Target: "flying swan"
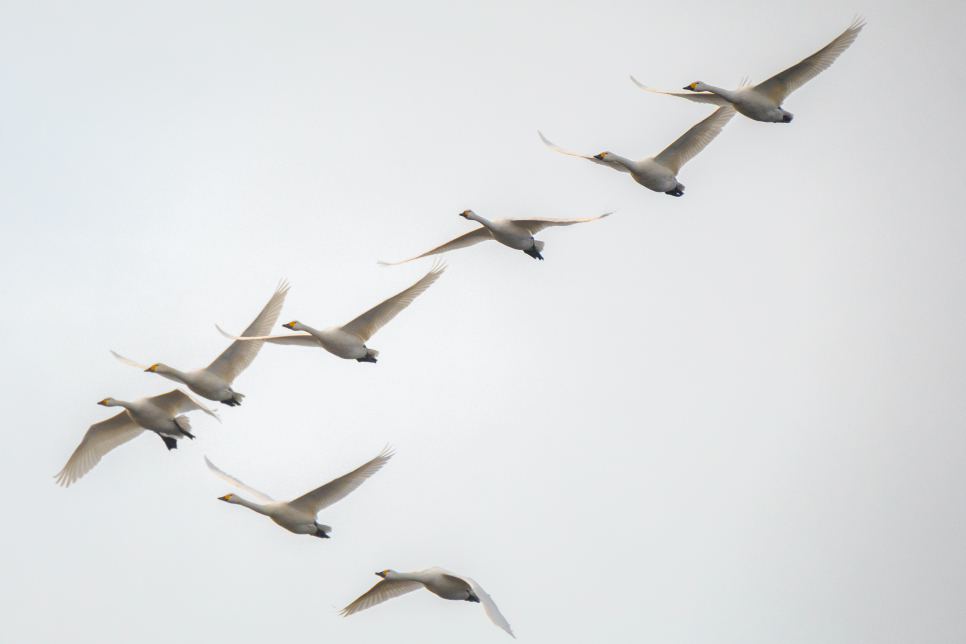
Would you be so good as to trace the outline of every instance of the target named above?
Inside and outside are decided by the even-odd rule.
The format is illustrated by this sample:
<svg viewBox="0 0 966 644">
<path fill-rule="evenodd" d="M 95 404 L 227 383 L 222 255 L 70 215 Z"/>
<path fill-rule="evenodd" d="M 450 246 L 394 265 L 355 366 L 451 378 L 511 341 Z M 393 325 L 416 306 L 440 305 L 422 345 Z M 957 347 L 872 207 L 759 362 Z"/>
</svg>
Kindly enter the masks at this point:
<svg viewBox="0 0 966 644">
<path fill-rule="evenodd" d="M 131 402 L 122 401 L 108 397 L 97 403 L 106 407 L 125 407 L 124 411 L 106 420 L 92 424 L 60 473 L 55 477 L 58 484 L 67 487 L 85 475 L 111 450 L 135 438 L 145 430 L 153 431 L 161 437 L 169 451 L 177 447 L 177 440 L 185 437 L 193 439 L 190 422 L 187 416 L 181 414 L 191 411 L 200 410 L 220 421 L 217 415 L 191 396 L 178 388 L 161 395 L 137 399 Z"/>
<path fill-rule="evenodd" d="M 585 155 L 563 149 L 553 144 L 539 131 L 539 136 L 546 145 L 557 152 L 587 159 L 593 162 L 610 167 L 619 171 L 630 173 L 635 182 L 653 191 L 660 192 L 677 197 L 682 196 L 685 186 L 677 181 L 676 175 L 684 164 L 700 152 L 716 137 L 735 114 L 735 110 L 728 104 L 717 109 L 709 116 L 692 127 L 683 135 L 657 155 L 637 160 L 626 159 L 608 151 L 593 156 Z"/>
<path fill-rule="evenodd" d="M 210 470 L 221 478 L 250 493 L 261 500 L 263 504 L 253 503 L 233 493 L 217 498 L 228 503 L 242 505 L 268 517 L 278 525 L 295 534 L 307 534 L 321 538 L 328 538 L 332 528 L 318 523 L 316 519 L 318 512 L 344 498 L 384 466 L 394 454 L 388 447 L 375 458 L 351 472 L 297 498 L 289 501 L 275 501 L 267 495 L 258 491 L 219 469 L 205 457 L 205 461 Z"/>
<path fill-rule="evenodd" d="M 492 599 L 473 579 L 457 575 L 438 567 L 433 567 L 427 569 L 409 572 L 398 572 L 389 569 L 374 574 L 383 578 L 368 591 L 354 601 L 341 611 L 342 616 L 348 616 L 404 594 L 417 590 L 422 587 L 442 598 L 450 600 L 460 600 L 481 603 L 487 615 L 493 623 L 515 638 L 510 626 Z"/>
<path fill-rule="evenodd" d="M 235 340 L 222 354 L 206 367 L 183 372 L 162 363 L 156 363 L 148 367 L 123 357 L 111 350 L 115 358 L 124 363 L 186 385 L 190 390 L 206 399 L 217 401 L 229 406 L 237 406 L 241 404 L 244 394 L 234 391 L 231 386 L 234 379 L 251 364 L 263 343 L 259 342 L 246 342 Z M 252 323 L 243 331 L 242 336 L 262 336 L 269 333 L 277 320 L 289 288 L 288 282 L 282 281 L 269 301 Z"/>
<path fill-rule="evenodd" d="M 238 341 L 264 341 L 269 343 L 320 347 L 342 359 L 354 359 L 360 362 L 377 362 L 378 351 L 367 347 L 365 343 L 382 327 L 413 302 L 415 298 L 424 292 L 436 281 L 446 268 L 443 264 L 436 263 L 424 277 L 408 288 L 367 311 L 353 320 L 341 326 L 318 330 L 296 321 L 282 325 L 286 328 L 305 333 L 271 336 L 245 337 L 234 336 L 215 326 L 224 336 Z"/>
<path fill-rule="evenodd" d="M 451 240 L 429 250 L 421 254 L 399 262 L 378 262 L 384 266 L 401 264 L 417 259 L 468 247 L 487 240 L 495 240 L 513 249 L 520 250 L 535 259 L 543 260 L 541 253 L 545 242 L 534 240 L 533 235 L 546 228 L 556 226 L 564 226 L 596 220 L 612 214 L 608 212 L 595 217 L 580 219 L 557 219 L 535 218 L 520 219 L 512 218 L 497 218 L 491 221 L 480 216 L 471 210 L 466 210 L 458 215 L 467 219 L 479 222 L 481 226 L 460 235 Z"/>
<path fill-rule="evenodd" d="M 648 91 L 680 97 L 696 102 L 718 105 L 731 105 L 740 113 L 753 120 L 765 122 L 790 123 L 794 115 L 780 107 L 783 101 L 794 91 L 832 65 L 835 61 L 855 40 L 865 24 L 863 19 L 857 17 L 844 32 L 817 52 L 789 68 L 754 86 L 743 84 L 734 90 L 727 90 L 696 81 L 683 88 L 684 92 L 662 91 L 645 86 L 632 77 L 632 81 L 640 88 Z"/>
</svg>

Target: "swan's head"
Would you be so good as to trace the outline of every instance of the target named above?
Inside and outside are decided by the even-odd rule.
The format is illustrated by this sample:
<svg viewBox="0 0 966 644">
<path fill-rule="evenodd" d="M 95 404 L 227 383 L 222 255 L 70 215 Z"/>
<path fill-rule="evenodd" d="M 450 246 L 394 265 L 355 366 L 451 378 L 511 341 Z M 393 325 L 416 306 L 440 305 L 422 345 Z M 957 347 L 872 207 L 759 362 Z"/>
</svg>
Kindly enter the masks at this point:
<svg viewBox="0 0 966 644">
<path fill-rule="evenodd" d="M 158 373 L 167 368 L 167 366 L 161 363 L 156 363 L 145 369 L 145 372 Z"/>
<path fill-rule="evenodd" d="M 393 574 L 395 571 L 387 569 L 383 571 L 374 573 L 376 575 L 384 579 L 386 579 L 388 575 Z"/>
<path fill-rule="evenodd" d="M 708 91 L 708 86 L 702 82 L 699 81 L 691 83 L 683 88 L 684 90 L 697 92 Z"/>
<path fill-rule="evenodd" d="M 295 330 L 296 325 L 299 325 L 299 323 L 296 319 L 286 324 L 283 324 L 282 326 L 291 330 Z"/>
<path fill-rule="evenodd" d="M 96 404 L 108 407 L 117 406 L 117 401 L 111 397 L 107 397 Z"/>
<path fill-rule="evenodd" d="M 232 499 L 236 496 L 232 494 L 227 494 L 221 497 L 218 497 L 218 500 L 220 500 L 231 503 L 235 502 Z"/>
<path fill-rule="evenodd" d="M 593 156 L 593 158 L 604 161 L 610 161 L 613 159 L 608 158 L 609 155 L 613 157 L 613 153 L 605 151 Z"/>
<path fill-rule="evenodd" d="M 472 219 L 475 215 L 475 213 L 471 210 L 466 210 L 458 214 L 460 216 L 467 219 Z"/>
</svg>

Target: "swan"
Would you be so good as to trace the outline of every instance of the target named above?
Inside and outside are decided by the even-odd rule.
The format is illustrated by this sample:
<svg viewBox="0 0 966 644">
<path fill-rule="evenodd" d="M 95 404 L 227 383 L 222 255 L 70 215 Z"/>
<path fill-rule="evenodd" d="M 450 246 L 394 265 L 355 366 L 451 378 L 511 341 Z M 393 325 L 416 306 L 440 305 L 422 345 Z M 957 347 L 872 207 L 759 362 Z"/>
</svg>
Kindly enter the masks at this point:
<svg viewBox="0 0 966 644">
<path fill-rule="evenodd" d="M 488 594 L 471 578 L 460 576 L 438 567 L 433 567 L 422 570 L 409 572 L 398 572 L 389 569 L 374 574 L 383 578 L 368 591 L 355 600 L 340 612 L 343 617 L 348 616 L 376 605 L 387 600 L 424 587 L 441 598 L 481 603 L 487 615 L 493 623 L 515 638 L 510 626 Z"/>
<path fill-rule="evenodd" d="M 278 525 L 295 534 L 307 534 L 321 538 L 328 538 L 332 528 L 318 523 L 315 518 L 318 512 L 344 498 L 384 466 L 394 454 L 388 446 L 375 458 L 351 472 L 299 497 L 289 501 L 275 501 L 267 495 L 258 491 L 220 470 L 205 456 L 205 461 L 209 469 L 221 478 L 259 498 L 264 504 L 253 503 L 235 494 L 227 494 L 217 499 L 228 503 L 242 505 L 268 517 Z"/>
<path fill-rule="evenodd" d="M 648 91 L 676 96 L 696 102 L 718 105 L 731 105 L 739 112 L 749 118 L 760 122 L 790 123 L 794 115 L 781 108 L 782 102 L 794 91 L 832 65 L 839 56 L 854 42 L 865 23 L 863 19 L 857 17 L 845 31 L 817 52 L 765 81 L 753 86 L 742 83 L 736 90 L 727 90 L 696 81 L 683 88 L 684 92 L 672 92 L 653 89 L 642 84 L 632 77 L 632 81 L 640 88 Z"/>
<path fill-rule="evenodd" d="M 206 367 L 183 372 L 162 363 L 156 363 L 150 366 L 140 364 L 111 351 L 115 358 L 120 361 L 185 385 L 193 392 L 204 398 L 231 406 L 237 406 L 241 404 L 244 394 L 234 391 L 231 386 L 234 379 L 249 366 L 262 346 L 262 342 L 252 342 L 234 341 L 222 354 Z M 269 333 L 277 320 L 289 288 L 288 282 L 281 281 L 272 297 L 252 323 L 247 327 L 241 336 L 261 336 Z"/>
<path fill-rule="evenodd" d="M 594 217 L 579 219 L 557 219 L 535 218 L 522 219 L 512 218 L 497 218 L 491 221 L 480 216 L 471 210 L 466 210 L 458 215 L 468 220 L 476 221 L 482 225 L 421 254 L 399 262 L 378 262 L 385 266 L 402 264 L 417 259 L 467 247 L 484 241 L 493 239 L 511 248 L 522 251 L 535 259 L 543 260 L 541 253 L 545 242 L 534 240 L 533 235 L 546 228 L 556 226 L 564 226 L 596 220 L 606 217 L 613 212 L 608 212 Z"/>
<path fill-rule="evenodd" d="M 296 320 L 283 325 L 286 328 L 304 333 L 288 335 L 247 337 L 233 336 L 216 326 L 223 335 L 237 341 L 264 341 L 269 343 L 320 347 L 342 359 L 354 359 L 360 362 L 376 363 L 379 352 L 366 346 L 366 342 L 382 327 L 413 302 L 416 297 L 425 291 L 436 281 L 446 268 L 444 264 L 435 263 L 427 274 L 413 285 L 376 306 L 344 325 L 320 330 L 304 325 Z"/>
<path fill-rule="evenodd" d="M 729 104 L 717 109 L 709 116 L 695 125 L 660 153 L 654 156 L 637 160 L 627 159 L 606 151 L 594 156 L 585 155 L 563 149 L 553 144 L 540 132 L 537 132 L 545 145 L 558 152 L 587 159 L 593 162 L 610 167 L 622 172 L 628 172 L 637 183 L 653 191 L 660 192 L 677 197 L 682 196 L 685 186 L 678 182 L 676 176 L 683 165 L 707 146 L 721 131 L 734 115 L 735 111 Z"/>
<path fill-rule="evenodd" d="M 177 440 L 185 437 L 193 439 L 190 422 L 187 416 L 181 414 L 195 410 L 203 411 L 221 422 L 217 415 L 191 396 L 178 388 L 167 393 L 128 402 L 108 397 L 96 403 L 106 407 L 125 407 L 122 412 L 106 420 L 92 424 L 64 467 L 55 477 L 58 484 L 67 487 L 85 475 L 111 450 L 135 438 L 145 430 L 153 431 L 160 436 L 169 451 L 177 447 Z"/>
</svg>

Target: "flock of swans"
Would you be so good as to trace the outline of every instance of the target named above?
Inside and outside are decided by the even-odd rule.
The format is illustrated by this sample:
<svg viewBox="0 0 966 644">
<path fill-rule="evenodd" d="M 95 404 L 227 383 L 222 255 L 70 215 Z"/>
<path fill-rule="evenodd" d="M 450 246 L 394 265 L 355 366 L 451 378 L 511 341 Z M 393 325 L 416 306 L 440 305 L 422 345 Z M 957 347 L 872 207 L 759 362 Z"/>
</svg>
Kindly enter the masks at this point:
<svg viewBox="0 0 966 644">
<path fill-rule="evenodd" d="M 344 325 L 319 330 L 294 320 L 282 326 L 295 333 L 271 335 L 290 286 L 282 280 L 265 307 L 238 337 L 218 328 L 233 343 L 206 367 L 183 371 L 161 363 L 143 365 L 110 351 L 121 362 L 183 385 L 199 397 L 233 407 L 241 405 L 245 395 L 233 389 L 234 380 L 252 363 L 264 343 L 318 347 L 344 359 L 376 363 L 379 352 L 366 346 L 371 337 L 431 286 L 447 268 L 437 259 L 428 273 L 410 287 L 389 298 Z M 682 167 L 715 139 L 736 112 L 759 122 L 791 123 L 793 115 L 780 107 L 789 94 L 830 66 L 855 40 L 865 23 L 857 18 L 843 33 L 813 55 L 761 83 L 727 90 L 701 82 L 689 83 L 680 93 L 656 90 L 630 79 L 642 89 L 718 106 L 716 110 L 657 155 L 633 161 L 607 151 L 591 156 L 568 151 L 555 145 L 538 132 L 543 142 L 551 149 L 629 173 L 636 182 L 651 190 L 681 197 L 685 188 L 676 178 Z M 108 452 L 150 430 L 160 437 L 169 451 L 176 448 L 178 440 L 195 438 L 186 413 L 199 410 L 221 422 L 217 414 L 187 392 L 177 388 L 166 393 L 129 402 L 108 397 L 96 403 L 106 407 L 124 407 L 121 412 L 90 427 L 55 480 L 65 488 L 87 474 Z M 392 459 L 393 453 L 388 447 L 372 460 L 310 492 L 289 501 L 277 501 L 219 469 L 205 457 L 210 472 L 262 501 L 257 503 L 234 494 L 225 494 L 218 500 L 243 506 L 265 516 L 292 533 L 328 538 L 332 528 L 317 521 L 319 512 L 347 496 Z M 491 621 L 514 637 L 512 629 L 489 595 L 472 579 L 436 567 L 410 572 L 384 570 L 375 574 L 382 579 L 340 612 L 345 617 L 422 587 L 444 599 L 481 603 Z M 609 216 L 610 212 L 584 219 L 498 218 L 490 221 L 467 209 L 459 215 L 479 225 L 466 233 L 408 259 L 383 265 L 399 264 L 460 249 L 491 239 L 542 261 L 543 243 L 532 236 L 545 228 L 589 222 Z"/>
</svg>

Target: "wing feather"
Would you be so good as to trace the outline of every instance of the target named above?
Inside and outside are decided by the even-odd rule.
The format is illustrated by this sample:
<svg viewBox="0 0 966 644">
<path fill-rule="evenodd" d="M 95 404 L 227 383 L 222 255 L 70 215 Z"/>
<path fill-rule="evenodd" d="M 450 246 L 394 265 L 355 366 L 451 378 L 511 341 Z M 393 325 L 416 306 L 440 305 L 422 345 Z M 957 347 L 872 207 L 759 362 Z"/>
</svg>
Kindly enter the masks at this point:
<svg viewBox="0 0 966 644">
<path fill-rule="evenodd" d="M 349 473 L 299 497 L 289 502 L 288 506 L 303 512 L 314 514 L 342 499 L 362 485 L 366 480 L 382 468 L 394 454 L 388 445 L 377 457 Z"/>
<path fill-rule="evenodd" d="M 236 340 L 205 369 L 226 381 L 230 384 L 243 370 L 249 366 L 256 356 L 262 345 L 261 341 L 248 342 Z M 290 285 L 283 279 L 269 301 L 251 324 L 241 333 L 242 337 L 254 337 L 267 335 L 275 324 L 278 318 Z"/>
<path fill-rule="evenodd" d="M 630 76 L 631 81 L 640 88 L 647 91 L 683 98 L 697 103 L 710 104 L 721 106 L 729 104 L 727 100 L 711 92 L 672 91 L 668 91 L 656 89 L 646 86 L 637 81 L 633 76 Z"/>
<path fill-rule="evenodd" d="M 709 116 L 693 126 L 684 134 L 660 153 L 654 157 L 655 161 L 667 167 L 677 174 L 682 166 L 702 150 L 717 136 L 736 113 L 733 107 L 728 104 L 717 109 Z"/>
<path fill-rule="evenodd" d="M 220 418 L 216 413 L 205 406 L 194 397 L 180 389 L 176 389 L 161 395 L 150 397 L 146 399 L 167 412 L 172 416 L 177 416 L 183 413 L 197 410 L 202 411 L 221 422 Z"/>
<path fill-rule="evenodd" d="M 358 337 L 364 342 L 369 340 L 380 328 L 390 321 L 424 292 L 441 276 L 447 266 L 437 260 L 427 274 L 410 287 L 384 301 L 341 327 L 341 329 Z"/>
<path fill-rule="evenodd" d="M 594 156 L 586 155 L 570 151 L 560 147 L 549 141 L 539 130 L 538 134 L 545 145 L 553 150 L 561 153 L 586 159 L 598 164 L 623 172 L 630 172 L 623 164 L 614 162 L 608 162 Z"/>
<path fill-rule="evenodd" d="M 832 65 L 835 61 L 855 40 L 865 24 L 864 20 L 857 16 L 845 31 L 820 50 L 796 64 L 757 85 L 755 89 L 780 105 L 791 93 Z"/>
<path fill-rule="evenodd" d="M 140 435 L 145 430 L 135 423 L 126 410 L 122 411 L 109 419 L 91 425 L 81 441 L 62 470 L 55 477 L 57 483 L 64 487 L 68 487 L 89 472 L 101 459 L 108 452 Z"/>
<path fill-rule="evenodd" d="M 480 600 L 483 607 L 487 615 L 493 623 L 504 630 L 516 639 L 507 620 L 500 612 L 492 598 L 482 588 L 479 584 L 472 579 L 468 577 L 457 575 L 447 571 L 443 571 L 449 575 L 455 577 L 463 581 L 469 585 Z"/>
<path fill-rule="evenodd" d="M 612 211 L 593 217 L 578 219 L 558 219 L 542 218 L 520 219 L 512 219 L 511 221 L 519 226 L 525 228 L 533 235 L 546 228 L 558 226 L 565 226 L 597 220 L 608 216 L 614 212 Z"/>
<path fill-rule="evenodd" d="M 348 616 L 404 594 L 417 590 L 423 587 L 421 583 L 410 580 L 389 580 L 383 579 L 378 582 L 368 591 L 359 597 L 339 612 L 344 617 Z"/>
<path fill-rule="evenodd" d="M 268 336 L 246 337 L 234 336 L 221 329 L 216 323 L 216 329 L 224 336 L 237 341 L 247 342 L 262 341 L 274 344 L 309 346 L 319 347 L 321 346 L 313 335 L 305 333 L 298 333 L 282 335 Z"/>
<path fill-rule="evenodd" d="M 274 502 L 273 498 L 245 484 L 236 478 L 226 473 L 218 468 L 205 456 L 205 461 L 208 467 L 213 473 L 237 487 L 250 493 L 264 502 L 269 503 Z"/>
<path fill-rule="evenodd" d="M 399 265 L 417 259 L 465 248 L 487 240 L 491 240 L 492 236 L 487 228 L 480 226 L 480 227 L 469 231 L 416 256 L 397 262 L 390 262 L 378 261 L 379 264 L 384 266 Z"/>
</svg>

